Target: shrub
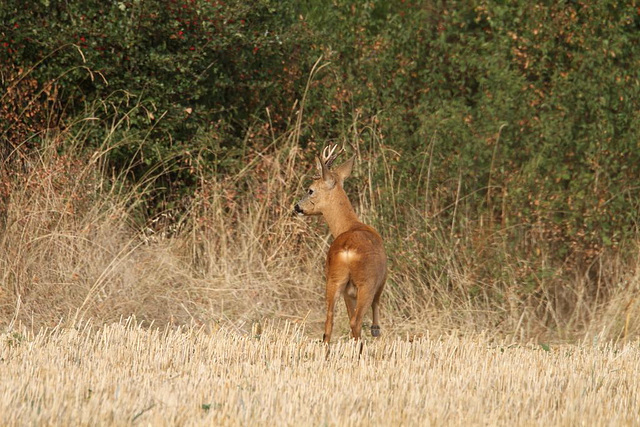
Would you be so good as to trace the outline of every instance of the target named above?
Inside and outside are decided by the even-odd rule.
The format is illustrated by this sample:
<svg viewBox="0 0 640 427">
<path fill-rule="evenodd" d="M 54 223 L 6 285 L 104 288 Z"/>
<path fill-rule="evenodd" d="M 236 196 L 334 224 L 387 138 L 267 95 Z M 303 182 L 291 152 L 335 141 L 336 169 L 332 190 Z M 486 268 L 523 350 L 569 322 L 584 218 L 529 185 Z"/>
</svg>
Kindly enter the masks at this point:
<svg viewBox="0 0 640 427">
<path fill-rule="evenodd" d="M 342 111 L 357 112 L 364 123 L 374 122 L 383 147 L 394 153 L 395 200 L 403 200 L 410 211 L 431 220 L 440 217 L 453 225 L 470 220 L 482 228 L 505 228 L 532 255 L 541 250 L 555 254 L 560 263 L 570 259 L 585 266 L 605 250 L 614 249 L 637 233 L 638 170 L 640 130 L 634 125 L 639 119 L 640 82 L 638 75 L 640 13 L 632 6 L 611 1 L 595 4 L 511 2 L 507 4 L 478 1 L 457 3 L 396 1 L 363 3 L 347 2 L 317 4 L 309 10 L 309 22 L 322 35 L 324 52 L 341 72 L 326 87 L 338 87 Z"/>
<path fill-rule="evenodd" d="M 65 128 L 70 120 L 89 111 L 104 122 L 104 126 L 95 126 L 86 142 L 92 149 L 100 145 L 115 122 L 125 122 L 122 132 L 130 132 L 131 141 L 118 147 L 110 155 L 111 163 L 121 171 L 134 162 L 133 175 L 138 179 L 158 164 L 177 164 L 181 169 L 161 184 L 169 187 L 169 193 L 178 193 L 194 185 L 191 163 L 196 156 L 217 164 L 213 167 L 219 171 L 232 166 L 247 148 L 244 143 L 245 133 L 256 118 L 266 118 L 265 109 L 270 108 L 272 123 L 281 127 L 296 94 L 305 64 L 303 31 L 287 4 L 276 7 L 268 1 L 232 2 L 181 0 L 54 2 L 25 2 L 9 0 L 0 7 L 3 37 L 0 61 L 10 66 L 4 84 L 8 105 L 3 112 L 2 134 L 15 143 L 26 139 L 29 132 L 38 132 L 48 128 Z"/>
</svg>

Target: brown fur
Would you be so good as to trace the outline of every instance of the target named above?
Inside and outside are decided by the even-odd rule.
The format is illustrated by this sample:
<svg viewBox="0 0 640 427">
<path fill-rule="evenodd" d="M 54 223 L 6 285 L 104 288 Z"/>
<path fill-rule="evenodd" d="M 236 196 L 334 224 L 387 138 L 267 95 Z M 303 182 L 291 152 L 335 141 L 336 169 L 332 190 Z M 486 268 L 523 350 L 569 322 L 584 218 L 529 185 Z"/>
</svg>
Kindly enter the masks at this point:
<svg viewBox="0 0 640 427">
<path fill-rule="evenodd" d="M 343 188 L 343 182 L 350 175 L 354 161 L 353 157 L 332 172 L 320 159 L 316 157 L 316 164 L 321 176 L 312 183 L 309 194 L 295 206 L 295 211 L 300 214 L 309 215 L 323 215 L 335 239 L 329 249 L 325 266 L 327 315 L 323 341 L 329 344 L 333 328 L 335 304 L 339 296 L 343 295 L 349 317 L 352 335 L 355 340 L 361 339 L 361 331 L 364 313 L 371 307 L 373 312 L 371 332 L 373 336 L 379 336 L 379 301 L 387 276 L 387 260 L 381 236 L 371 227 L 360 222 Z"/>
</svg>

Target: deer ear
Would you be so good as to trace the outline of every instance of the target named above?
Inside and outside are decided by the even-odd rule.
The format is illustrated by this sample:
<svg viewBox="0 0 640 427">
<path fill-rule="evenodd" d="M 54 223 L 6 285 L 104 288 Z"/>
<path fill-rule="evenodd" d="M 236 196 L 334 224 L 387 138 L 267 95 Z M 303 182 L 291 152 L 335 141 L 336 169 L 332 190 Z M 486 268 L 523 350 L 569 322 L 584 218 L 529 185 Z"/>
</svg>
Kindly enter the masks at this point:
<svg viewBox="0 0 640 427">
<path fill-rule="evenodd" d="M 349 177 L 352 171 L 354 163 L 355 157 L 355 155 L 335 169 L 334 172 L 338 177 L 340 181 L 341 185 L 343 183 L 345 179 Z"/>
<path fill-rule="evenodd" d="M 333 188 L 335 184 L 335 180 L 332 174 L 323 162 L 316 156 L 315 159 L 317 168 L 321 178 L 325 183 L 329 189 Z"/>
</svg>

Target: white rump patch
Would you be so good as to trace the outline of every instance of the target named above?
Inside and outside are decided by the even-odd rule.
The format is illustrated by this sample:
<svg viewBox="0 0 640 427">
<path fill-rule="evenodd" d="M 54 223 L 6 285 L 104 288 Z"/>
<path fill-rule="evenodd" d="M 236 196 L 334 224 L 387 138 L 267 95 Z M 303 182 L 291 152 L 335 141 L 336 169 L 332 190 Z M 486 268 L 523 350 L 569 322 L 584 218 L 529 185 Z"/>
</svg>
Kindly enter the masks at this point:
<svg viewBox="0 0 640 427">
<path fill-rule="evenodd" d="M 359 256 L 357 252 L 352 249 L 348 249 L 340 251 L 339 256 L 343 261 L 348 262 L 352 261 L 358 258 L 359 258 Z"/>
</svg>

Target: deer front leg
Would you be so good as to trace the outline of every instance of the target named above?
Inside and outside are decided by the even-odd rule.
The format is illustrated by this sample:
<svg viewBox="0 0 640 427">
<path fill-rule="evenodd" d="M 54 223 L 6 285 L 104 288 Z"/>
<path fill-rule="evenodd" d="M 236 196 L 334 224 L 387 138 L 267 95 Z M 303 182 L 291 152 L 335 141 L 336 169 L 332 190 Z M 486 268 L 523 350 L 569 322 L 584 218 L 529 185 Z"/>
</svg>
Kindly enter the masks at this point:
<svg viewBox="0 0 640 427">
<path fill-rule="evenodd" d="M 323 341 L 326 345 L 329 343 L 331 338 L 334 321 L 334 313 L 336 300 L 340 293 L 339 287 L 331 283 L 327 283 L 326 296 L 327 311 L 325 324 L 325 328 L 323 337 Z"/>
<path fill-rule="evenodd" d="M 334 293 L 327 293 L 327 311 L 325 324 L 325 328 L 323 336 L 323 341 L 325 344 L 329 344 L 331 337 L 333 327 L 334 319 L 335 300 L 336 300 Z"/>
</svg>

